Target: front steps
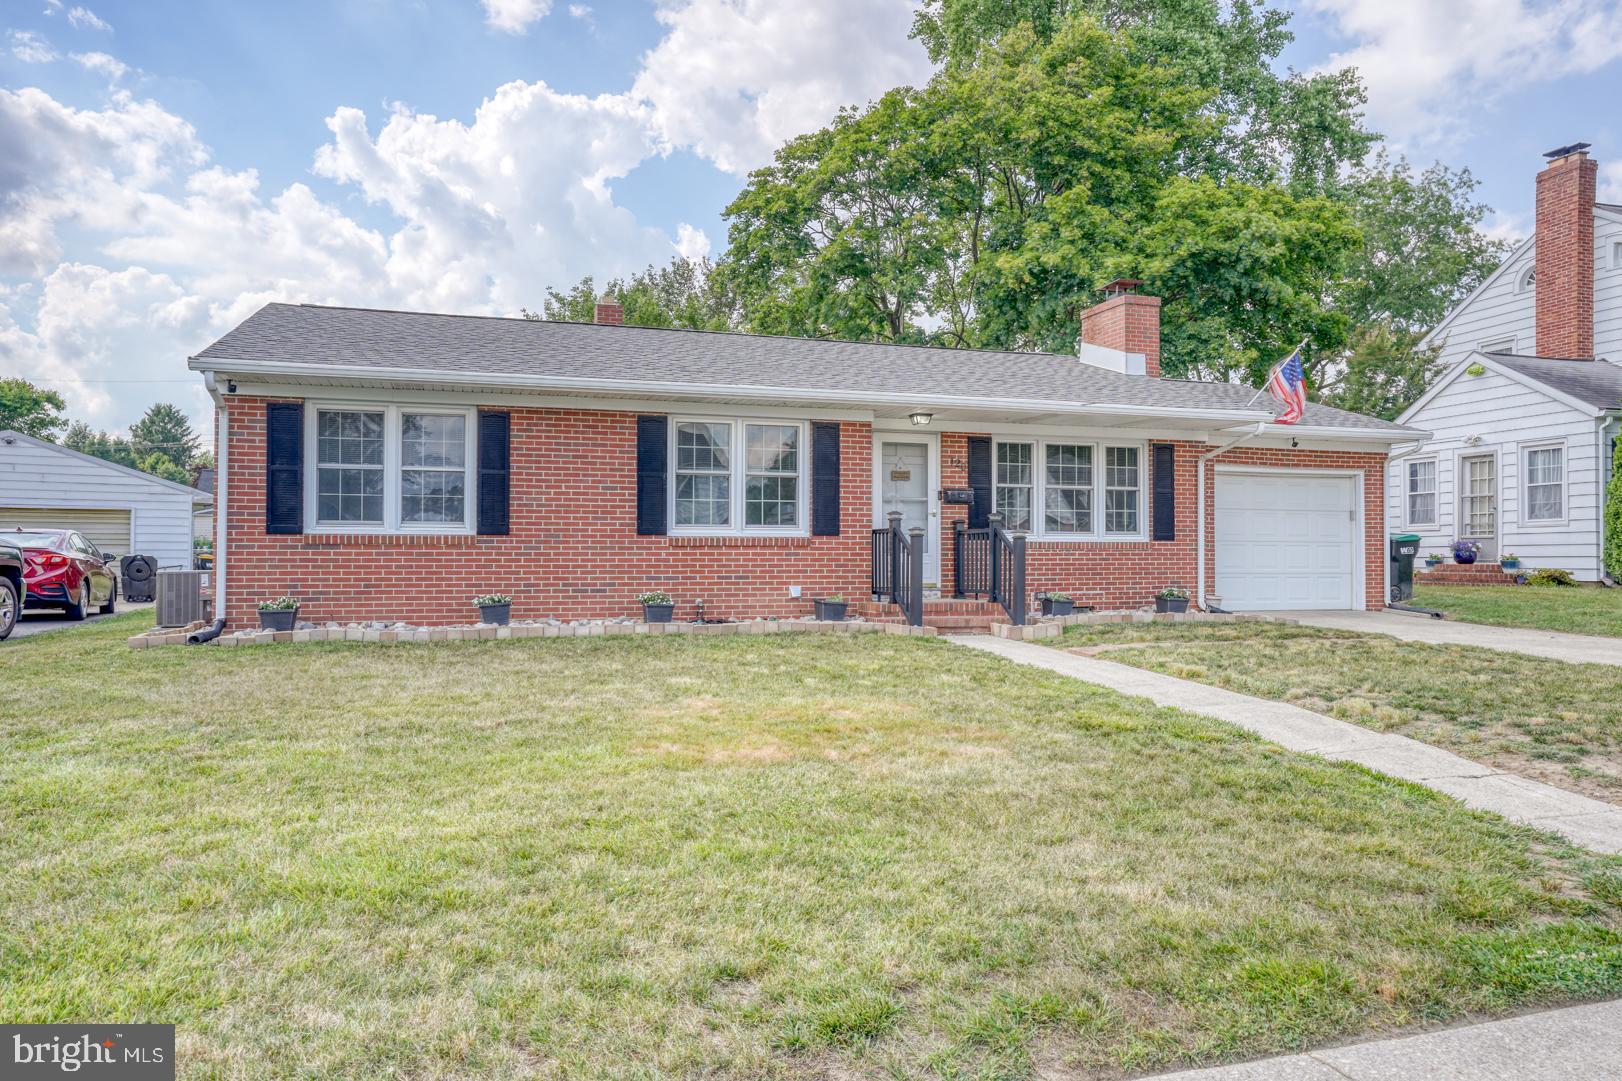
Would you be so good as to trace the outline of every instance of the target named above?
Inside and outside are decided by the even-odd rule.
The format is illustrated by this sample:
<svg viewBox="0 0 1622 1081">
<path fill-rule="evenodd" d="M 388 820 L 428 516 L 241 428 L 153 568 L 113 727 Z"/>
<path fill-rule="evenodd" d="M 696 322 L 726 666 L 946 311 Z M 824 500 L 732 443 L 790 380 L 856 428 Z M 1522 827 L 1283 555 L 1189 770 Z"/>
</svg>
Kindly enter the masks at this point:
<svg viewBox="0 0 1622 1081">
<path fill-rule="evenodd" d="M 994 624 L 1009 624 L 1009 619 L 1001 605 L 991 601 L 970 599 L 939 598 L 925 600 L 923 604 L 923 621 L 925 626 L 934 627 L 940 634 L 990 634 Z M 899 606 L 881 602 L 864 602 L 859 605 L 863 617 L 872 622 L 905 623 L 905 617 Z"/>
<path fill-rule="evenodd" d="M 1516 584 L 1516 575 L 1503 570 L 1498 563 L 1478 563 L 1466 565 L 1445 563 L 1432 570 L 1415 569 L 1415 585 L 1456 586 L 1468 585 L 1485 586 L 1503 586 Z"/>
</svg>

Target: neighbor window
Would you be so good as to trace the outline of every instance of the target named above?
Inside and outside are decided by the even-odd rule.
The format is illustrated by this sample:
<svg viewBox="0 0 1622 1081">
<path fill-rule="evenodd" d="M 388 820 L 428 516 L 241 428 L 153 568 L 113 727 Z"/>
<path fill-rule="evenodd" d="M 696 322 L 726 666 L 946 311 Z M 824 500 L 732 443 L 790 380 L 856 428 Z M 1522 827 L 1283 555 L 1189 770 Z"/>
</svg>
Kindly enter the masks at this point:
<svg viewBox="0 0 1622 1081">
<path fill-rule="evenodd" d="M 1480 343 L 1479 352 L 1487 353 L 1514 354 L 1516 343 L 1516 338 L 1506 338 L 1487 342 Z"/>
<path fill-rule="evenodd" d="M 1526 450 L 1526 511 L 1524 518 L 1528 521 L 1556 521 L 1564 519 L 1564 447 L 1541 447 Z"/>
<path fill-rule="evenodd" d="M 995 457 L 995 509 L 1003 515 L 1005 528 L 1061 538 L 1141 535 L 1143 492 L 1142 447 L 1133 446 L 1101 446 L 1096 443 L 1045 442 L 998 442 Z"/>
<path fill-rule="evenodd" d="M 1433 526 L 1437 524 L 1437 462 L 1433 459 L 1410 461 L 1407 466 L 1406 496 L 1407 502 L 1407 522 L 1411 525 L 1428 525 Z"/>
<path fill-rule="evenodd" d="M 394 406 L 367 408 L 313 408 L 306 432 L 307 457 L 315 476 L 308 488 L 306 515 L 318 525 L 346 529 L 467 530 L 470 526 L 468 515 L 471 508 L 472 412 L 461 409 L 443 411 L 409 410 Z"/>
<path fill-rule="evenodd" d="M 719 420 L 676 420 L 672 424 L 675 528 L 700 532 L 750 530 L 795 532 L 801 528 L 804 516 L 804 425 L 796 423 Z"/>
</svg>

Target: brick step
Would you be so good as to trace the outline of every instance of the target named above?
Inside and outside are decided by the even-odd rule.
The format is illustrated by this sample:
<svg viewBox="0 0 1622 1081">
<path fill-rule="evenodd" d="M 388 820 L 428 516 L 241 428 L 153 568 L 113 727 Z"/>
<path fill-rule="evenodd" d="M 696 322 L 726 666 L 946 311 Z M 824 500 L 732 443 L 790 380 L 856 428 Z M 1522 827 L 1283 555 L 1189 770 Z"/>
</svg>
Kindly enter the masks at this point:
<svg viewBox="0 0 1622 1081">
<path fill-rule="evenodd" d="M 931 615 L 996 615 L 1004 612 L 1001 605 L 991 601 L 946 599 L 938 600 L 924 600 L 923 609 L 926 618 Z M 856 607 L 865 615 L 901 615 L 901 610 L 899 606 L 883 602 L 864 602 Z"/>
<path fill-rule="evenodd" d="M 1497 563 L 1479 563 L 1467 565 L 1444 564 L 1433 570 L 1416 570 L 1415 580 L 1417 585 L 1505 585 L 1514 583 L 1514 574 L 1504 571 Z"/>
</svg>

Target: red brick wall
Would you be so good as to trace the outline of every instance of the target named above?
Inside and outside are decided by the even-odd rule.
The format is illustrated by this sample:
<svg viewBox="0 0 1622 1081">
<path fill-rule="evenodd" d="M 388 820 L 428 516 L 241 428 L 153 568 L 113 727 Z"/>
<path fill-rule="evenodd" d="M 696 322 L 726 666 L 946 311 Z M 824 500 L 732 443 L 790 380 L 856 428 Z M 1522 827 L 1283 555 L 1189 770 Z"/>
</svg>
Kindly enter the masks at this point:
<svg viewBox="0 0 1622 1081">
<path fill-rule="evenodd" d="M 1082 340 L 1086 343 L 1127 352 L 1145 354 L 1146 375 L 1159 377 L 1160 373 L 1160 298 L 1141 294 L 1121 294 L 1112 297 L 1082 313 Z"/>
<path fill-rule="evenodd" d="M 1597 163 L 1580 152 L 1555 161 L 1539 173 L 1536 180 L 1535 263 L 1536 350 L 1539 356 L 1562 358 L 1592 357 L 1594 353 L 1594 280 L 1595 262 L 1593 209 L 1596 197 Z"/>
<path fill-rule="evenodd" d="M 505 537 L 312 534 L 274 537 L 264 533 L 265 398 L 233 396 L 224 419 L 229 435 L 227 617 L 235 626 L 252 621 L 257 600 L 290 593 L 303 599 L 302 618 L 317 620 L 399 619 L 426 624 L 471 621 L 470 597 L 483 592 L 513 594 L 515 618 L 595 618 L 636 614 L 638 592 L 662 588 L 678 599 L 677 617 L 690 618 L 700 598 L 710 616 L 804 615 L 814 597 L 838 592 L 856 602 L 867 598 L 872 507 L 872 430 L 865 422 L 842 424 L 840 537 L 768 538 L 641 537 L 635 534 L 635 413 L 512 408 L 511 534 Z M 1029 542 L 1028 587 L 1069 592 L 1081 603 L 1109 607 L 1142 605 L 1167 583 L 1195 587 L 1196 460 L 1208 445 L 1177 441 L 1177 540 L 1097 543 Z M 1374 608 L 1384 598 L 1383 454 L 1238 448 L 1217 460 L 1223 463 L 1365 470 L 1365 509 L 1368 527 L 1367 601 Z M 942 487 L 967 486 L 967 434 L 945 431 L 941 436 Z M 942 591 L 952 591 L 952 523 L 967 516 L 967 507 L 944 506 L 941 514 Z M 1214 550 L 1207 546 L 1211 590 L 1221 593 L 1214 576 Z M 1207 529 L 1215 474 L 1208 477 Z M 788 585 L 802 586 L 802 599 L 789 598 Z"/>
</svg>

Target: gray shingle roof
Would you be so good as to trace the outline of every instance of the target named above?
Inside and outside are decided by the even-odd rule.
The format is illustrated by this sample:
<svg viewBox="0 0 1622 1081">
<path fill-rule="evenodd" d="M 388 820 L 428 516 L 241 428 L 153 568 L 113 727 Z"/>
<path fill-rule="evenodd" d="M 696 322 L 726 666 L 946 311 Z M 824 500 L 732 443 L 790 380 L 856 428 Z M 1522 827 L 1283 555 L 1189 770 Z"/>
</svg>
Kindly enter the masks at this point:
<svg viewBox="0 0 1622 1081">
<path fill-rule="evenodd" d="M 437 373 L 556 379 L 576 378 L 902 395 L 1037 400 L 1076 404 L 1268 411 L 1273 403 L 1248 386 L 1131 376 L 1083 364 L 1073 356 L 1038 353 L 1001 352 L 767 336 L 272 303 L 196 355 L 199 360 L 316 365 L 355 370 L 402 369 Z M 1312 403 L 1302 422 L 1307 425 L 1404 431 L 1402 426 Z"/>
<path fill-rule="evenodd" d="M 1611 410 L 1622 409 L 1622 367 L 1607 360 L 1594 358 L 1563 359 L 1497 353 L 1488 355 L 1495 361 L 1527 377 L 1600 409 Z"/>
</svg>

